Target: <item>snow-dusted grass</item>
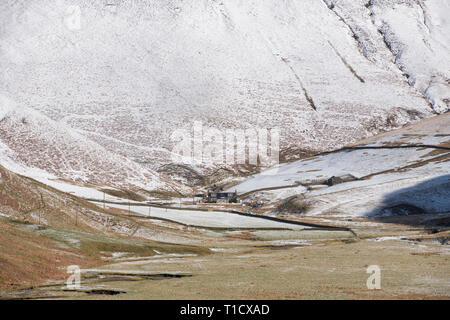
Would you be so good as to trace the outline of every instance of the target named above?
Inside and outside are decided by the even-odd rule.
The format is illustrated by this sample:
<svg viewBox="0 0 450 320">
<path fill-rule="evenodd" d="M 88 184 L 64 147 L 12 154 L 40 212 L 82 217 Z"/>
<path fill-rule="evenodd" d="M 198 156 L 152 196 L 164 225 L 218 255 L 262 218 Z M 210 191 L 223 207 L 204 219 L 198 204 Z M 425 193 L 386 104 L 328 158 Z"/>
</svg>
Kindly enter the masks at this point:
<svg viewBox="0 0 450 320">
<path fill-rule="evenodd" d="M 252 196 L 269 199 L 273 202 L 292 196 L 302 194 L 310 206 L 307 211 L 306 215 L 330 215 L 343 217 L 352 216 L 379 216 L 384 208 L 404 204 L 413 205 L 429 213 L 449 212 L 450 206 L 450 171 L 449 150 L 441 149 L 412 147 L 411 148 L 346 150 L 327 154 L 287 164 L 251 177 L 246 181 L 234 187 L 241 193 L 269 188 Z M 445 114 L 396 131 L 385 133 L 373 138 L 360 141 L 359 147 L 401 146 L 415 144 L 440 146 L 444 147 L 449 145 L 449 127 L 450 115 Z M 322 183 L 332 176 L 340 176 L 350 174 L 359 180 L 337 184 L 333 186 L 307 189 L 296 184 Z M 286 188 L 276 189 L 282 185 Z"/>
<path fill-rule="evenodd" d="M 297 230 L 307 229 L 305 226 L 284 223 L 258 218 L 248 217 L 230 213 L 215 211 L 210 211 L 178 210 L 153 207 L 150 208 L 150 213 L 148 207 L 131 205 L 131 211 L 152 217 L 167 219 L 189 225 L 206 227 L 225 228 L 283 228 Z M 106 204 L 110 207 L 118 208 L 128 210 L 128 205 Z"/>
<path fill-rule="evenodd" d="M 0 163 L 10 170 L 36 179 L 45 183 L 42 179 L 55 180 L 59 178 L 78 182 L 104 186 L 121 186 L 125 188 L 140 188 L 148 190 L 158 189 L 173 192 L 177 190 L 186 191 L 191 190 L 162 177 L 154 171 L 136 162 L 107 149 L 92 141 L 64 123 L 55 121 L 30 108 L 23 107 L 18 109 L 11 107 L 0 124 Z M 79 194 L 87 193 L 79 188 L 71 187 Z M 47 184 L 53 184 L 67 189 L 64 184 L 53 182 Z M 14 104 L 5 100 L 7 109 Z"/>
<path fill-rule="evenodd" d="M 425 156 L 430 153 L 431 149 L 422 149 L 412 148 L 410 149 L 378 149 L 356 150 L 347 150 L 303 160 L 298 161 L 261 173 L 250 178 L 246 181 L 232 188 L 240 193 L 244 193 L 265 188 L 275 188 L 285 186 L 291 186 L 301 183 L 306 184 L 322 182 L 333 176 L 339 176 L 350 174 L 357 178 L 360 178 L 368 175 L 386 170 L 397 169 L 430 158 Z"/>
</svg>

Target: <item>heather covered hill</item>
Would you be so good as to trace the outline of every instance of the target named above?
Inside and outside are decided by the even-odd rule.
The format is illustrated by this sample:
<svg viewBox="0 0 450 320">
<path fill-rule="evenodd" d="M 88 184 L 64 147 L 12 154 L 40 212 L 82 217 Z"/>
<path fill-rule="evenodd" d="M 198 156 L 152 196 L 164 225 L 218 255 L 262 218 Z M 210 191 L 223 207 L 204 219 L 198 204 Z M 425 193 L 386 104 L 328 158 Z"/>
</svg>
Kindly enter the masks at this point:
<svg viewBox="0 0 450 320">
<path fill-rule="evenodd" d="M 8 1 L 0 3 L 0 93 L 14 101 L 17 106 L 30 108 L 43 120 L 38 128 L 23 129 L 26 124 L 16 109 L 16 120 L 0 121 L 1 139 L 21 163 L 53 172 L 65 178 L 72 176 L 88 177 L 86 181 L 96 182 L 107 168 L 98 160 L 85 167 L 62 164 L 78 162 L 79 153 L 68 152 L 60 135 L 71 135 L 95 149 L 94 153 L 107 154 L 108 164 L 120 158 L 131 171 L 155 170 L 170 162 L 173 143 L 170 138 L 172 131 L 182 127 L 191 128 L 194 119 L 218 129 L 256 127 L 281 129 L 281 153 L 299 156 L 296 150 L 322 151 L 338 147 L 384 130 L 395 128 L 448 109 L 448 23 L 444 13 L 449 5 L 444 0 L 414 1 L 273 1 L 111 1 Z M 40 152 L 32 162 L 22 152 L 32 145 L 41 150 L 48 147 L 35 139 L 56 126 L 67 128 L 59 132 L 53 146 L 63 152 Z M 158 188 L 158 177 L 148 171 L 143 176 L 155 182 L 143 187 L 142 180 L 136 184 L 147 189 Z M 116 184 L 124 181 L 125 176 L 119 173 L 112 180 Z M 72 20 L 79 13 L 79 25 Z"/>
</svg>

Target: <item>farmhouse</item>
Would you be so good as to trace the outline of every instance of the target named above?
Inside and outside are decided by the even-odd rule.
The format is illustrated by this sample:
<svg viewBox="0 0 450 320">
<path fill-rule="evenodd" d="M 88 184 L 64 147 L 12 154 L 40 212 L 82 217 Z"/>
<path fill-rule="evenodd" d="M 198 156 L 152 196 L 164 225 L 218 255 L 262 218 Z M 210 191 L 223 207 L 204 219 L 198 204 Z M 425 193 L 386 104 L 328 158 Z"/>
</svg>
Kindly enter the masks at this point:
<svg viewBox="0 0 450 320">
<path fill-rule="evenodd" d="M 218 202 L 225 203 L 236 203 L 237 201 L 237 192 L 224 192 L 220 191 L 220 192 L 209 191 L 206 200 L 207 203 L 220 203 Z"/>
</svg>

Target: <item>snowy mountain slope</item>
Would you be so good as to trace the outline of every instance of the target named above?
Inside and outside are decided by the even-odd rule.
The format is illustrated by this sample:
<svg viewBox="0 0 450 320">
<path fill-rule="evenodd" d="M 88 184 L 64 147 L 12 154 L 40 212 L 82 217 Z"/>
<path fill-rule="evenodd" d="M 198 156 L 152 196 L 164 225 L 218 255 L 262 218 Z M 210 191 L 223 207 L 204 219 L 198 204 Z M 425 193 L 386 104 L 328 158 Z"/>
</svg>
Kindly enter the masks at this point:
<svg viewBox="0 0 450 320">
<path fill-rule="evenodd" d="M 356 178 L 361 178 L 388 170 L 393 170 L 431 160 L 444 154 L 450 153 L 450 114 L 447 113 L 403 128 L 362 140 L 339 151 L 328 153 L 278 166 L 251 177 L 231 189 L 243 193 L 251 192 L 260 189 L 266 189 L 293 186 L 299 184 L 308 184 L 325 180 L 333 176 L 341 176 L 349 173 Z M 446 149 L 423 148 L 422 145 L 442 147 Z M 390 148 L 395 146 L 399 148 Z"/>
<path fill-rule="evenodd" d="M 100 186 L 114 186 L 134 189 L 141 188 L 148 190 L 156 189 L 173 191 L 185 189 L 175 183 L 161 177 L 157 173 L 115 153 L 109 151 L 61 123 L 56 122 L 30 108 L 14 106 L 13 102 L 3 97 L 1 106 L 3 111 L 8 110 L 0 120 L 0 134 L 2 138 L 0 144 L 0 161 L 6 167 L 14 171 L 34 178 L 45 183 L 50 184 L 49 180 L 60 179 Z"/>
<path fill-rule="evenodd" d="M 370 216 L 382 214 L 385 207 L 408 203 L 431 213 L 443 213 L 450 212 L 450 114 L 441 115 L 401 129 L 386 133 L 364 140 L 353 146 L 367 149 L 347 150 L 329 153 L 308 159 L 300 160 L 254 176 L 231 189 L 241 193 L 256 192 L 254 197 L 266 199 L 273 203 L 293 196 L 297 197 L 299 202 L 308 203 L 307 215 L 321 215 L 326 214 L 348 216 Z M 344 177 L 351 174 L 351 179 L 329 186 L 325 185 L 331 177 Z M 414 145 L 428 145 L 442 148 L 416 147 Z"/>
<path fill-rule="evenodd" d="M 432 104 L 434 109 L 439 113 L 449 111 L 450 97 L 449 81 L 450 77 L 450 60 L 449 56 L 450 48 L 450 2 L 443 0 L 431 0 L 423 1 L 415 0 L 403 1 L 373 0 L 371 7 L 374 21 L 395 56 L 396 64 L 407 74 L 409 83 L 423 93 Z"/>
<path fill-rule="evenodd" d="M 381 171 L 398 168 L 431 158 L 429 149 L 419 150 L 415 149 L 386 149 L 345 151 L 298 161 L 278 168 L 267 171 L 252 177 L 232 189 L 236 190 L 240 193 L 245 193 L 261 189 L 294 186 L 300 184 L 307 184 L 322 182 L 334 176 L 341 176 L 349 174 L 357 178 L 361 178 Z"/>
<path fill-rule="evenodd" d="M 356 216 L 364 216 L 369 217 L 389 215 L 395 215 L 392 211 L 396 206 L 413 206 L 430 214 L 450 214 L 450 190 L 449 161 L 443 164 L 429 164 L 403 172 L 395 172 L 377 175 L 369 180 L 365 180 L 345 183 L 322 189 L 314 190 L 310 192 L 301 194 L 297 193 L 299 201 L 308 205 L 307 215 L 329 215 L 337 217 Z"/>
<path fill-rule="evenodd" d="M 429 0 L 425 1 L 413 0 L 394 1 L 390 0 L 373 0 L 369 1 L 359 0 L 324 0 L 328 6 L 343 22 L 347 24 L 365 57 L 379 66 L 387 69 L 393 66 L 386 61 L 393 61 L 408 79 L 409 84 L 420 91 L 432 105 L 435 111 L 439 113 L 445 112 L 449 109 L 450 90 L 448 81 L 450 77 L 450 61 L 448 52 L 450 48 L 450 21 L 448 17 L 450 10 L 450 2 L 443 0 Z"/>
<path fill-rule="evenodd" d="M 106 150 L 153 170 L 171 161 L 171 133 L 180 128 L 191 128 L 194 120 L 202 121 L 204 125 L 222 129 L 256 127 L 281 129 L 281 152 L 288 149 L 318 151 L 336 148 L 364 137 L 432 115 L 432 110 L 419 87 L 411 87 L 403 75 L 385 44 L 387 37 L 379 33 L 377 24 L 372 22 L 376 8 L 392 8 L 390 4 L 375 3 L 368 9 L 362 1 L 232 1 L 99 1 L 39 0 L 17 1 L 7 0 L 0 3 L 0 92 L 14 100 L 19 105 L 31 108 L 58 124 L 62 124 L 93 143 L 100 153 Z M 9 125 L 9 138 L 0 137 L 11 149 L 15 148 L 11 138 L 20 127 Z M 41 168 L 48 165 L 45 151 L 41 157 L 34 152 L 34 164 Z M 446 39 L 439 38 L 445 45 L 432 47 L 440 57 L 447 57 Z M 426 9 L 433 15 L 446 5 L 436 0 Z M 425 96 L 441 101 L 446 99 L 431 87 Z M 74 4 L 79 5 L 80 26 L 70 22 L 77 10 L 72 9 Z M 104 170 L 98 162 L 89 173 L 82 168 L 73 168 L 87 175 Z M 63 176 L 72 175 L 62 165 L 59 169 L 55 162 L 53 172 Z M 33 140 L 25 139 L 18 144 L 25 150 Z M 414 55 L 402 62 L 407 65 L 414 62 Z M 394 13 L 401 16 L 408 13 L 394 8 Z M 415 25 L 417 20 L 405 20 L 408 25 Z M 437 33 L 446 27 L 436 25 Z M 65 144 L 54 147 L 65 151 Z M 434 71 L 427 70 L 427 75 L 434 76 Z M 443 111 L 441 102 L 436 110 Z M 374 16 L 381 19 L 382 11 Z"/>
</svg>

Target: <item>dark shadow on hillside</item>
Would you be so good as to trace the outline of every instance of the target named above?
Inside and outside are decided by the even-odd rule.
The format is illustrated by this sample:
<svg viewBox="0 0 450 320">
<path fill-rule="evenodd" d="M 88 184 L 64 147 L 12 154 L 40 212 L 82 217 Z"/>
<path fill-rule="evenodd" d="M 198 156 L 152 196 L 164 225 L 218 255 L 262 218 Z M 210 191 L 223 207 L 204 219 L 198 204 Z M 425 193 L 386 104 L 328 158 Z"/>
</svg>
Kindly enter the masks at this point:
<svg viewBox="0 0 450 320">
<path fill-rule="evenodd" d="M 430 179 L 413 186 L 395 191 L 386 195 L 381 206 L 367 213 L 366 216 L 383 222 L 404 224 L 430 228 L 450 228 L 450 174 Z"/>
</svg>

